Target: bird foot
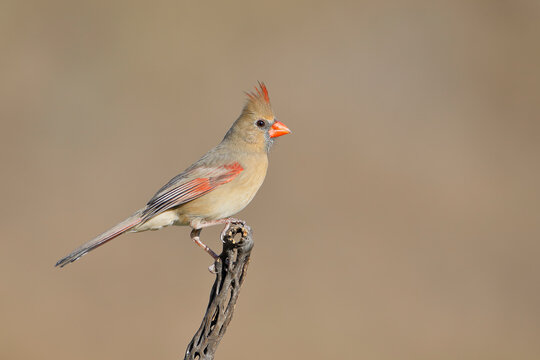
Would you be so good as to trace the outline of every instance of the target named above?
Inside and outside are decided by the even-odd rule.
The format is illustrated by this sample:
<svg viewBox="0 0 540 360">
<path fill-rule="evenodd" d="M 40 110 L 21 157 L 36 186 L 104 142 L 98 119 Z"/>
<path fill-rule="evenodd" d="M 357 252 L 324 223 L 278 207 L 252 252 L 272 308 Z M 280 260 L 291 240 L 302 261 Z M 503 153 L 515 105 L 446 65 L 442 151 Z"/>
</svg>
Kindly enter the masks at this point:
<svg viewBox="0 0 540 360">
<path fill-rule="evenodd" d="M 232 231 L 230 231 L 230 228 L 232 224 L 239 224 L 245 227 L 246 223 L 246 222 L 242 220 L 234 218 L 228 218 L 225 224 L 226 224 L 224 228 L 221 233 L 221 239 L 223 243 L 224 241 L 225 236 L 233 237 L 232 236 Z M 233 244 L 234 243 L 234 239 L 232 239 Z"/>
<path fill-rule="evenodd" d="M 230 225 L 231 224 L 239 224 L 243 226 L 247 225 L 246 224 L 246 221 L 240 219 L 234 218 L 227 218 L 226 221 L 226 223 Z"/>
</svg>

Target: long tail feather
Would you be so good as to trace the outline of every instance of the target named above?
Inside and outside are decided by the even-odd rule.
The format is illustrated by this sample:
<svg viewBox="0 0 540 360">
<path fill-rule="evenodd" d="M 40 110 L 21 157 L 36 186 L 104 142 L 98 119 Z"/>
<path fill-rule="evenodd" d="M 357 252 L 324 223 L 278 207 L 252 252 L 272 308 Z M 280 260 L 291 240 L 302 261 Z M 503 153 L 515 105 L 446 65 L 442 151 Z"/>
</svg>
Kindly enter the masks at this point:
<svg viewBox="0 0 540 360">
<path fill-rule="evenodd" d="M 73 251 L 68 255 L 57 262 L 55 266 L 63 267 L 68 264 L 77 260 L 85 254 L 111 240 L 142 222 L 141 211 L 137 211 L 135 214 L 100 235 L 89 241 Z"/>
</svg>

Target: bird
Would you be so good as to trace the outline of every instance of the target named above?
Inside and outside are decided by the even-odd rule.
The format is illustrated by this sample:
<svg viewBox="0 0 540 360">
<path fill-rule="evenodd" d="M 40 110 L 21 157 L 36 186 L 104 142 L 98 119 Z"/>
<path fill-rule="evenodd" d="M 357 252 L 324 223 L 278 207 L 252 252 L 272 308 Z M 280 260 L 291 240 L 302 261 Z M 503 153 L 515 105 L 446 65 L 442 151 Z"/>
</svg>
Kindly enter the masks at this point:
<svg viewBox="0 0 540 360">
<path fill-rule="evenodd" d="M 149 230 L 156 230 L 173 225 L 191 227 L 190 238 L 216 260 L 219 256 L 200 240 L 200 234 L 203 228 L 225 223 L 222 236 L 232 224 L 246 222 L 232 217 L 246 207 L 254 197 L 265 179 L 268 166 L 268 154 L 276 138 L 291 133 L 290 129 L 274 116 L 267 88 L 264 83 L 259 82 L 254 91 L 246 92 L 247 98 L 240 115 L 226 133 L 222 141 L 191 165 L 160 188 L 144 207 L 136 211 L 128 218 L 82 245 L 58 261 L 55 266 L 62 267 L 77 260 L 94 249 L 127 232 L 141 232 Z"/>
</svg>

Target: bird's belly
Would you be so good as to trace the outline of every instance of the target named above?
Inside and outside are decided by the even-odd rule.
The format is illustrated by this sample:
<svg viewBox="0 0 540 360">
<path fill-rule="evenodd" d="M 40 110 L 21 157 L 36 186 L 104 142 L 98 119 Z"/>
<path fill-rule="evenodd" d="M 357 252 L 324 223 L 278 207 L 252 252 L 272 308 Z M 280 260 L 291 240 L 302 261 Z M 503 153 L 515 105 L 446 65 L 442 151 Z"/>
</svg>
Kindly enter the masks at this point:
<svg viewBox="0 0 540 360">
<path fill-rule="evenodd" d="M 206 220 L 213 220 L 225 218 L 232 216 L 242 210 L 250 203 L 254 196 L 256 192 L 250 193 L 229 193 L 224 196 L 214 198 L 210 195 L 206 202 L 213 204 L 208 208 L 209 210 L 206 215 Z"/>
<path fill-rule="evenodd" d="M 217 188 L 209 193 L 201 197 L 183 205 L 177 208 L 181 219 L 184 215 L 191 219 L 198 218 L 206 220 L 215 220 L 230 217 L 244 209 L 251 201 L 262 184 L 265 173 L 264 171 L 261 176 L 240 178 L 234 180 Z"/>
</svg>

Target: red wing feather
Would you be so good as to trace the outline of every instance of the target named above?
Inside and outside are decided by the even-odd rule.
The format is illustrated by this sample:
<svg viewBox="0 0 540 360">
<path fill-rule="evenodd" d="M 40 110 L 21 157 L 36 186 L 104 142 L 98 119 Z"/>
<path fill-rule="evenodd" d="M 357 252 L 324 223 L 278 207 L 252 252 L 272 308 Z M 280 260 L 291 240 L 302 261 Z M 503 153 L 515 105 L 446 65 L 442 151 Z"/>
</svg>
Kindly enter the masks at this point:
<svg viewBox="0 0 540 360">
<path fill-rule="evenodd" d="M 217 187 L 233 180 L 243 169 L 239 163 L 236 162 L 230 165 L 226 165 L 213 168 L 197 168 L 183 173 L 174 178 L 149 201 L 143 215 L 146 220 L 162 212 L 193 200 L 202 196 L 213 190 Z M 191 178 L 194 176 L 199 176 L 201 177 Z"/>
</svg>

